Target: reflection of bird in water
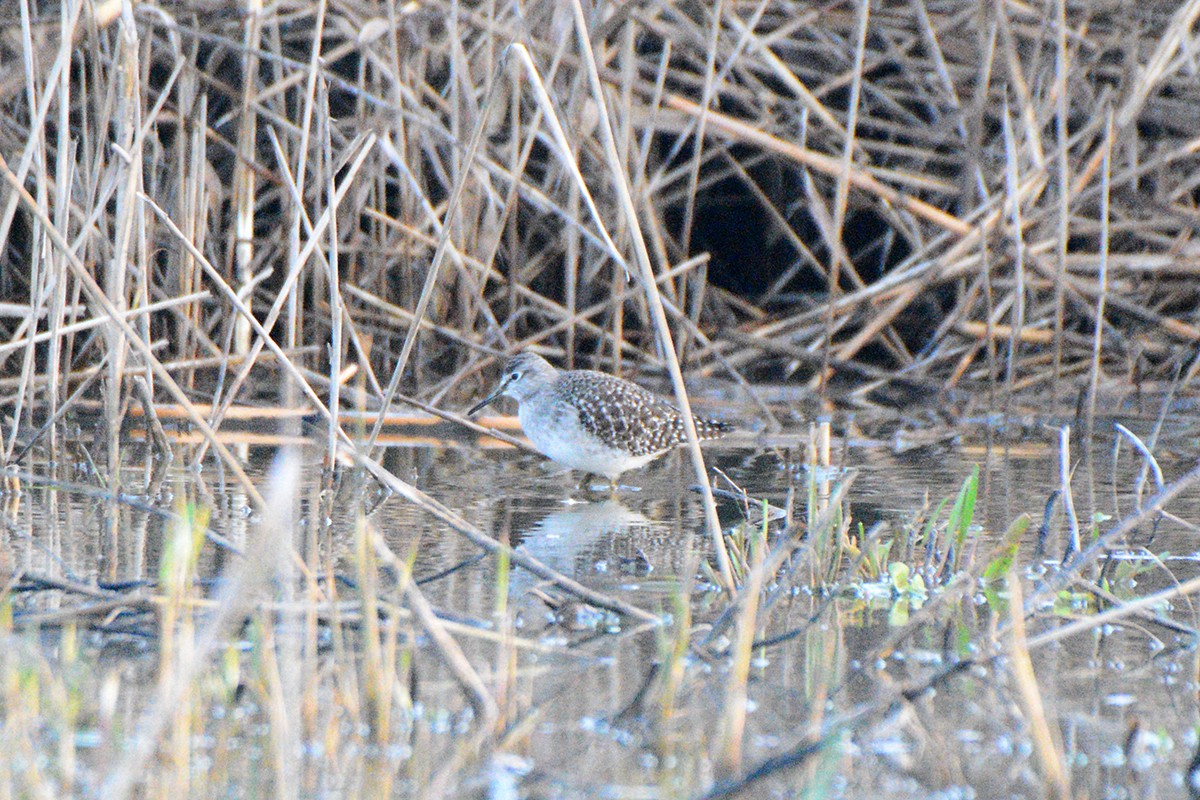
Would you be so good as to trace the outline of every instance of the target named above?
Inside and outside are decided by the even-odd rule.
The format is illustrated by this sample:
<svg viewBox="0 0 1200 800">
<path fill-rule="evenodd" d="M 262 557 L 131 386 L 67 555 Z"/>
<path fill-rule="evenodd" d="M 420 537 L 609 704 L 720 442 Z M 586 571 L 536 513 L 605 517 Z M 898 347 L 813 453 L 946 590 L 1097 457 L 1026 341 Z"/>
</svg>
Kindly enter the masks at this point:
<svg viewBox="0 0 1200 800">
<path fill-rule="evenodd" d="M 471 416 L 504 395 L 518 400 L 518 419 L 525 434 L 543 455 L 573 469 L 605 477 L 613 490 L 618 474 L 643 466 L 686 441 L 683 417 L 677 408 L 643 388 L 624 379 L 591 370 L 560 371 L 534 352 L 521 352 L 508 360 L 496 389 L 467 413 Z M 728 423 L 698 418 L 694 419 L 699 440 L 715 439 L 733 429 Z"/>
<path fill-rule="evenodd" d="M 671 526 L 654 522 L 611 498 L 600 502 L 572 504 L 545 516 L 521 534 L 521 547 L 547 565 L 599 591 L 610 591 L 634 577 L 645 577 L 656 569 L 642 548 L 667 541 Z M 554 610 L 557 620 L 571 628 L 595 626 L 605 614 L 586 607 L 580 608 L 568 598 L 557 597 L 558 593 L 524 570 L 514 570 L 510 579 L 510 597 L 533 595 Z M 580 623 L 578 619 L 589 619 L 589 623 Z"/>
<path fill-rule="evenodd" d="M 595 574 L 598 564 L 603 568 L 614 554 L 614 550 L 629 550 L 622 544 L 637 547 L 657 534 L 665 533 L 668 527 L 653 522 L 640 513 L 631 510 L 615 499 L 607 499 L 601 502 L 575 503 L 545 516 L 523 535 L 522 545 L 542 561 L 567 574 L 575 572 Z M 578 563 L 582 557 L 586 557 L 586 563 Z"/>
</svg>

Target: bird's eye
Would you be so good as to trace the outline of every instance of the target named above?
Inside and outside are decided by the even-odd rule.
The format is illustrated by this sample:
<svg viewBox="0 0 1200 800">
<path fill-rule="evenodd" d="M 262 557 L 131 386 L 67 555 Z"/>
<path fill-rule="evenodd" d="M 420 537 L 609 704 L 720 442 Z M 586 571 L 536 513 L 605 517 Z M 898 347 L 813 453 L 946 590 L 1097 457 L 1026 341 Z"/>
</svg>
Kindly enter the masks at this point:
<svg viewBox="0 0 1200 800">
<path fill-rule="evenodd" d="M 514 381 L 519 380 L 521 376 L 521 372 L 517 371 L 513 371 L 509 373 L 508 379 L 510 382 Z"/>
</svg>

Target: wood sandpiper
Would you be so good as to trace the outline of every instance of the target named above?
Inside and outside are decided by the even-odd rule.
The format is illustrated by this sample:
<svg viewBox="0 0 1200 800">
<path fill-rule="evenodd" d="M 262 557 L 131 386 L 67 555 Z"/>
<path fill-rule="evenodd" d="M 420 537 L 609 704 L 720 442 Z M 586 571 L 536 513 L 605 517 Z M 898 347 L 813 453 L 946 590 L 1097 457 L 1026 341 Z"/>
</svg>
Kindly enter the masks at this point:
<svg viewBox="0 0 1200 800">
<path fill-rule="evenodd" d="M 682 415 L 674 406 L 634 383 L 593 370 L 559 370 L 535 353 L 521 352 L 508 359 L 496 390 L 468 411 L 469 417 L 505 395 L 518 401 L 518 419 L 524 433 L 543 455 L 570 468 L 606 478 L 615 490 L 617 475 L 643 466 L 686 441 Z M 699 440 L 716 439 L 734 428 L 726 422 L 694 418 Z"/>
</svg>

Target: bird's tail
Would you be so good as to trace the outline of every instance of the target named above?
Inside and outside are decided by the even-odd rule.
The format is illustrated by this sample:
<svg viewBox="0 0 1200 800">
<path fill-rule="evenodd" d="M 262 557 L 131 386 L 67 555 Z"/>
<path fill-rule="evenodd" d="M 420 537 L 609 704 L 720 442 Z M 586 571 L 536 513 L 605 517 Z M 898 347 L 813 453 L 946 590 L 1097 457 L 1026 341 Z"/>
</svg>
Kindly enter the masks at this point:
<svg viewBox="0 0 1200 800">
<path fill-rule="evenodd" d="M 701 440 L 710 440 L 719 438 L 734 430 L 735 426 L 727 422 L 700 418 L 695 418 L 695 422 L 698 438 Z"/>
</svg>

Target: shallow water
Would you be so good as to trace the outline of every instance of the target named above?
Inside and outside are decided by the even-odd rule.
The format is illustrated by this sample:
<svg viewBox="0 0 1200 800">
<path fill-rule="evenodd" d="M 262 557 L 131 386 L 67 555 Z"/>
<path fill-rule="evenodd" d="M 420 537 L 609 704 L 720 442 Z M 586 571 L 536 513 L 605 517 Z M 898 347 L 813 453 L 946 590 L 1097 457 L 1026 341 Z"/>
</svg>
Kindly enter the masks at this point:
<svg viewBox="0 0 1200 800">
<path fill-rule="evenodd" d="M 193 723 L 191 785 L 200 795 L 251 796 L 284 780 L 281 763 L 293 764 L 295 787 L 304 797 L 372 794 L 510 797 L 689 797 L 729 775 L 720 753 L 731 664 L 721 652 L 732 636 L 721 597 L 696 567 L 711 555 L 688 463 L 677 453 L 626 477 L 616 498 L 581 500 L 576 475 L 518 451 L 449 442 L 393 445 L 381 458 L 385 466 L 480 527 L 589 587 L 679 621 L 682 586 L 691 586 L 689 648 L 679 663 L 668 659 L 676 629 L 643 625 L 570 603 L 554 612 L 544 598 L 563 599 L 562 592 L 520 569 L 509 570 L 403 499 L 341 485 L 324 496 L 322 450 L 302 447 L 301 523 L 292 532 L 293 546 L 321 577 L 340 576 L 343 601 L 360 589 L 358 524 L 364 519 L 412 569 L 427 600 L 447 618 L 487 630 L 507 629 L 524 643 L 515 647 L 462 635 L 458 643 L 499 700 L 509 731 L 500 750 L 473 750 L 462 743 L 474 727 L 465 700 L 421 635 L 400 645 L 384 742 L 347 681 L 362 669 L 363 632 L 351 626 L 341 644 L 331 626 L 305 641 L 299 618 L 278 612 L 273 646 L 299 660 L 281 667 L 283 695 L 257 685 L 247 662 L 248 689 L 196 703 L 214 718 Z M 920 619 L 919 603 L 901 604 L 889 586 L 860 578 L 823 593 L 800 579 L 764 595 L 757 638 L 782 640 L 753 650 L 741 758 L 742 770 L 794 749 L 806 734 L 841 718 L 821 754 L 752 786 L 745 797 L 795 797 L 803 786 L 836 797 L 1040 795 L 1043 784 L 1005 650 L 904 703 L 870 704 L 900 685 L 921 682 L 956 658 L 978 653 L 1005 618 L 972 586 L 959 602 L 938 605 L 900 641 L 887 641 L 909 617 Z M 57 484 L 27 480 L 5 503 L 4 572 L 24 577 L 12 602 L 18 623 L 8 668 L 38 659 L 52 672 L 61 654 L 58 621 L 43 616 L 39 646 L 30 640 L 29 617 L 96 601 L 34 580 L 52 579 L 154 594 L 171 510 L 184 497 L 212 511 L 210 527 L 239 547 L 254 541 L 256 521 L 243 494 L 216 469 L 200 477 L 177 465 L 157 469 L 132 445 L 120 480 L 123 502 L 106 502 L 87 469 L 59 466 Z M 1197 741 L 1195 637 L 1144 619 L 1128 619 L 1033 649 L 1032 658 L 1046 715 L 1060 739 L 1076 792 L 1095 797 L 1178 797 Z M 854 475 L 847 506 L 852 523 L 887 541 L 957 493 L 965 477 L 979 464 L 979 497 L 969 549 L 982 560 L 1020 513 L 1034 517 L 1017 559 L 1032 582 L 1065 547 L 1061 510 L 1053 516 L 1043 564 L 1033 561 L 1036 528 L 1058 479 L 1057 426 L 1046 423 L 1007 447 L 987 427 L 965 428 L 942 444 L 898 455 L 884 435 L 859 421 L 849 439 L 835 442 L 833 461 Z M 64 786 L 87 795 L 104 776 L 114 730 L 133 730 L 162 654 L 153 623 L 77 617 L 83 636 L 81 697 L 94 698 L 106 680 L 117 684 L 115 706 L 88 710 L 74 735 L 80 767 L 63 777 Z M 1200 542 L 1186 523 L 1200 522 L 1200 491 L 1189 491 L 1169 508 L 1177 519 L 1140 529 L 1106 584 L 1117 597 L 1134 598 L 1197 576 Z M 782 508 L 805 492 L 805 431 L 760 440 L 749 438 L 706 449 L 707 459 L 752 497 Z M 1130 514 L 1143 461 L 1110 432 L 1098 434 L 1086 459 L 1076 455 L 1072 493 L 1086 542 L 1089 520 Z M 1196 430 L 1180 423 L 1165 430 L 1157 448 L 1167 481 L 1192 467 Z M 1077 595 L 1029 620 L 1031 637 L 1080 612 L 1092 612 L 1095 601 Z M 239 556 L 206 542 L 196 571 L 203 587 Z M 62 747 L 51 735 L 7 733 L 8 742 L 52 757 Z M 244 450 L 255 482 L 263 484 L 278 448 L 260 445 Z M 297 723 L 282 757 L 270 755 L 279 713 Z M 1185 598 L 1161 609 L 1183 627 L 1197 624 Z M 237 647 L 251 655 L 264 646 L 261 633 L 244 632 Z M 721 502 L 723 525 L 739 521 L 738 503 Z M 276 585 L 277 600 L 297 599 L 303 590 Z M 46 477 L 47 465 L 32 463 L 28 471 Z M 284 698 L 272 717 L 270 697 Z M 1146 436 L 1149 422 L 1129 426 Z"/>
</svg>

